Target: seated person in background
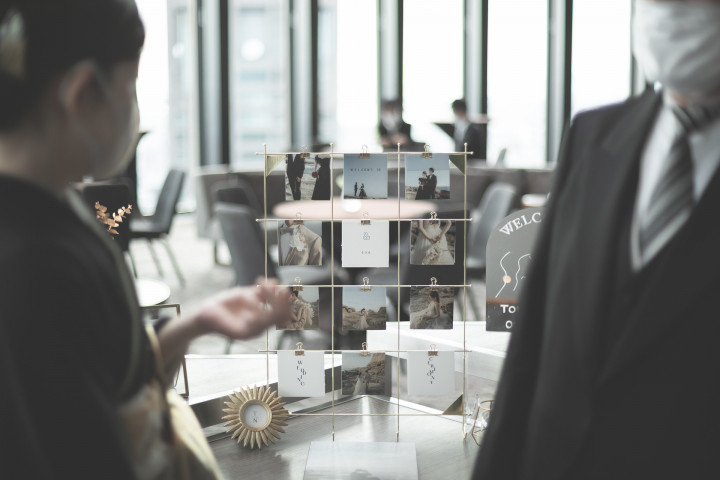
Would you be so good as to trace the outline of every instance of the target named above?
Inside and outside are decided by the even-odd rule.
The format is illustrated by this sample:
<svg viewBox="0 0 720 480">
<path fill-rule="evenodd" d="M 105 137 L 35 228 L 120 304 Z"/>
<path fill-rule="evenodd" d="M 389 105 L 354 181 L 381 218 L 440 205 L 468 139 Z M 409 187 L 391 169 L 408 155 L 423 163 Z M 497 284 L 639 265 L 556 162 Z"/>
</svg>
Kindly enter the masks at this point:
<svg viewBox="0 0 720 480">
<path fill-rule="evenodd" d="M 398 142 L 401 147 L 413 144 L 411 137 L 411 125 L 405 122 L 402 118 L 402 108 L 399 100 L 391 100 L 382 102 L 380 117 L 380 122 L 378 126 L 378 130 L 380 137 L 380 141 L 384 151 L 397 149 Z"/>
<path fill-rule="evenodd" d="M 452 109 L 455 119 L 452 129 L 452 133 L 455 143 L 455 152 L 461 152 L 465 151 L 464 143 L 467 143 L 467 152 L 473 152 L 468 154 L 468 158 L 472 158 L 476 159 L 483 158 L 486 148 L 486 135 L 484 127 L 480 125 L 472 123 L 469 119 L 467 113 L 467 105 L 465 100 L 459 99 L 452 102 Z"/>
</svg>

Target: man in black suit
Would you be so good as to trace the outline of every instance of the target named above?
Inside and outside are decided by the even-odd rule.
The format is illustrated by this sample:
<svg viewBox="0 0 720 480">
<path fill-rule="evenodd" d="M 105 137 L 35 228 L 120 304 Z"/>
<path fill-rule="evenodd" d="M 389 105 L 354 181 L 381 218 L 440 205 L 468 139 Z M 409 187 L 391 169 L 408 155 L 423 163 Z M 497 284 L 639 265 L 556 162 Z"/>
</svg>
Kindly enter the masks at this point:
<svg viewBox="0 0 720 480">
<path fill-rule="evenodd" d="M 305 161 L 302 154 L 295 154 L 293 158 L 292 154 L 287 154 L 287 166 L 286 170 L 288 181 L 292 194 L 294 200 L 301 200 L 301 188 L 302 178 L 304 174 L 305 166 Z"/>
<path fill-rule="evenodd" d="M 720 42 L 720 0 L 636 0 L 633 50 L 649 81 L 662 83 L 660 93 L 650 89 L 638 98 L 577 115 L 563 141 L 554 182 L 528 279 L 517 310 L 520 316 L 513 331 L 489 423 L 475 466 L 473 479 L 720 479 L 720 349 L 720 324 L 715 297 L 720 289 L 720 231 L 717 208 L 720 203 Z"/>
<path fill-rule="evenodd" d="M 426 187 L 427 193 L 425 198 L 434 199 L 435 197 L 437 185 L 437 177 L 434 172 L 434 168 L 430 167 L 428 170 L 429 173 L 427 178 Z"/>
<path fill-rule="evenodd" d="M 468 117 L 467 112 L 467 105 L 464 99 L 459 99 L 452 102 L 452 110 L 455 117 L 455 121 L 448 132 L 454 139 L 456 152 L 465 152 L 465 143 L 467 143 L 467 152 L 473 152 L 468 154 L 468 158 L 478 159 L 484 158 L 486 150 L 486 138 L 485 127 L 471 122 Z"/>
</svg>

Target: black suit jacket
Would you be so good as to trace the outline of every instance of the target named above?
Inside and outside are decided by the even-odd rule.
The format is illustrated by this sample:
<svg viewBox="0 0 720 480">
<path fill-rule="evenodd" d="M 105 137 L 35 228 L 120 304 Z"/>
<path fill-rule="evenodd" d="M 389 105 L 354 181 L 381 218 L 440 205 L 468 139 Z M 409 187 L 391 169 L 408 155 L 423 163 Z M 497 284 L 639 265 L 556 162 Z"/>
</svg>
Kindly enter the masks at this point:
<svg viewBox="0 0 720 480">
<path fill-rule="evenodd" d="M 625 103 L 578 115 L 563 141 L 554 184 L 519 309 L 521 316 L 510 342 L 491 417 L 475 467 L 474 479 L 583 479 L 588 478 L 635 479 L 720 478 L 720 347 L 720 324 L 714 298 L 720 290 L 720 228 L 715 207 L 720 204 L 720 178 L 716 172 L 688 222 L 640 275 L 629 274 L 629 283 L 618 285 L 618 257 L 629 242 L 628 225 L 634 207 L 639 159 L 661 100 L 653 91 Z"/>
</svg>

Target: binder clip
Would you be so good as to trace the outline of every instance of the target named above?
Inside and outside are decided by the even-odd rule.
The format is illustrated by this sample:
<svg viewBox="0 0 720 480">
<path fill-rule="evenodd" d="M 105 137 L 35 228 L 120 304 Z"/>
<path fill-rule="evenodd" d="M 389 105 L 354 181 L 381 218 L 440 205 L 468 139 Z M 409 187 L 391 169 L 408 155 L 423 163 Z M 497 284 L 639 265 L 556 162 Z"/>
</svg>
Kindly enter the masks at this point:
<svg viewBox="0 0 720 480">
<path fill-rule="evenodd" d="M 293 291 L 296 292 L 301 291 L 304 289 L 303 288 L 300 282 L 301 282 L 301 278 L 300 277 L 296 277 L 294 278 L 295 284 L 292 288 Z"/>
<path fill-rule="evenodd" d="M 362 345 L 362 349 L 360 353 L 360 355 L 365 357 L 370 355 L 370 353 L 367 349 L 367 342 L 363 342 Z"/>
<path fill-rule="evenodd" d="M 369 278 L 367 277 L 363 277 L 363 284 L 361 287 L 361 291 L 364 292 L 368 292 L 372 290 L 372 288 L 369 284 Z"/>
<path fill-rule="evenodd" d="M 430 286 L 432 287 L 436 287 L 437 285 L 437 278 L 435 277 L 431 277 L 430 282 Z"/>
<path fill-rule="evenodd" d="M 363 159 L 367 159 L 371 157 L 370 156 L 368 152 L 368 148 L 367 145 L 363 145 L 362 148 L 362 153 L 360 153 L 359 158 Z"/>
<path fill-rule="evenodd" d="M 368 212 L 363 212 L 363 218 L 361 221 L 361 225 L 370 225 L 371 223 Z"/>
<path fill-rule="evenodd" d="M 310 154 L 308 150 L 308 146 L 307 145 L 303 145 L 302 147 L 302 151 L 300 154 L 302 159 L 303 158 L 309 158 L 310 156 Z"/>
<path fill-rule="evenodd" d="M 301 342 L 297 342 L 296 345 L 295 356 L 304 356 L 305 353 L 303 349 L 303 343 Z"/>
<path fill-rule="evenodd" d="M 435 344 L 431 344 L 430 349 L 428 352 L 428 356 L 438 356 L 438 352 Z"/>
<path fill-rule="evenodd" d="M 426 143 L 424 147 L 424 151 L 422 154 L 422 158 L 432 158 L 432 154 L 430 150 L 430 146 L 427 144 Z"/>
<path fill-rule="evenodd" d="M 430 214 L 430 224 L 435 224 L 439 223 L 437 218 L 437 214 L 435 211 L 431 211 Z"/>
</svg>

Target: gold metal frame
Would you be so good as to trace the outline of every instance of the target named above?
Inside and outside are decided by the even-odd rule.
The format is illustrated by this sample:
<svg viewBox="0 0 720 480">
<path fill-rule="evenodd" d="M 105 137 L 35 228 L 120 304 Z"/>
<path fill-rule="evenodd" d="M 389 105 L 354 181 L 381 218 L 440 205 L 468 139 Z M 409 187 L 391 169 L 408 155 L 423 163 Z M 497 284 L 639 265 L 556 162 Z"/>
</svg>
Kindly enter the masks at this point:
<svg viewBox="0 0 720 480">
<path fill-rule="evenodd" d="M 434 416 L 455 414 L 456 410 L 462 415 L 462 438 L 467 437 L 466 421 L 474 414 L 465 411 L 464 401 L 467 397 L 467 356 L 466 319 L 468 287 L 466 265 L 463 265 L 463 285 L 439 285 L 443 287 L 463 288 L 462 306 L 463 348 L 454 352 L 463 354 L 462 394 L 451 406 L 460 405 L 460 409 L 450 408 L 441 414 L 428 413 L 408 414 L 401 414 L 400 383 L 400 361 L 399 354 L 396 363 L 396 389 L 398 393 L 396 413 L 376 414 L 365 413 L 355 414 L 343 414 L 335 412 L 335 368 L 331 372 L 332 395 L 329 413 L 293 413 L 293 416 L 307 415 L 312 416 L 330 416 L 332 424 L 332 439 L 335 440 L 335 416 L 397 416 L 396 438 L 399 442 L 400 426 L 400 416 Z M 468 217 L 467 194 L 467 160 L 470 153 L 465 142 L 463 152 L 452 152 L 448 154 L 450 163 L 456 167 L 463 176 L 463 219 L 447 219 L 464 223 L 463 236 L 463 259 L 467 258 L 468 224 L 472 219 Z M 278 219 L 269 219 L 267 209 L 267 178 L 289 153 L 294 155 L 297 152 L 268 153 L 266 143 L 262 153 L 255 153 L 264 157 L 263 194 L 263 219 L 255 219 L 259 222 L 278 221 Z M 330 228 L 331 262 L 331 283 L 327 285 L 312 285 L 321 288 L 331 288 L 331 347 L 330 352 L 332 363 L 335 366 L 335 353 L 350 352 L 350 350 L 335 350 L 335 310 L 334 305 L 335 295 L 334 248 L 335 250 L 334 228 Z M 397 221 L 398 242 L 401 237 L 401 222 L 414 220 L 401 218 L 401 200 L 405 199 L 400 189 L 400 167 L 407 154 L 417 154 L 417 152 L 402 152 L 399 142 L 395 153 L 384 152 L 389 160 L 394 159 L 397 163 L 398 208 L 396 217 L 388 218 L 379 218 L 375 219 Z M 400 289 L 418 285 L 401 285 L 400 280 L 400 251 L 398 254 L 397 284 L 372 286 L 397 288 L 397 304 L 400 305 Z M 269 349 L 269 332 L 266 332 L 266 349 L 258 351 L 266 354 L 266 379 L 268 385 L 270 380 L 269 367 L 269 355 L 278 351 Z M 406 352 L 411 350 L 401 350 L 400 309 L 397 313 L 397 350 L 383 350 L 378 353 L 397 352 Z M 334 152 L 334 144 L 330 143 L 330 180 L 334 178 L 334 157 L 346 154 Z M 332 223 L 344 220 L 334 216 L 333 186 L 332 184 L 330 200 L 331 212 L 330 218 L 318 220 Z M 268 235 L 265 227 L 265 279 L 268 279 Z M 304 146 L 302 154 L 307 156 L 320 154 L 327 155 L 327 152 L 309 152 Z M 425 158 L 433 157 L 428 144 L 421 155 Z M 368 155 L 367 147 L 363 146 L 360 156 L 365 159 Z M 362 352 L 369 352 L 364 345 Z M 439 286 L 434 283 L 426 286 Z M 365 287 L 371 286 L 363 281 Z M 429 351 L 435 351 L 433 345 Z"/>
</svg>

